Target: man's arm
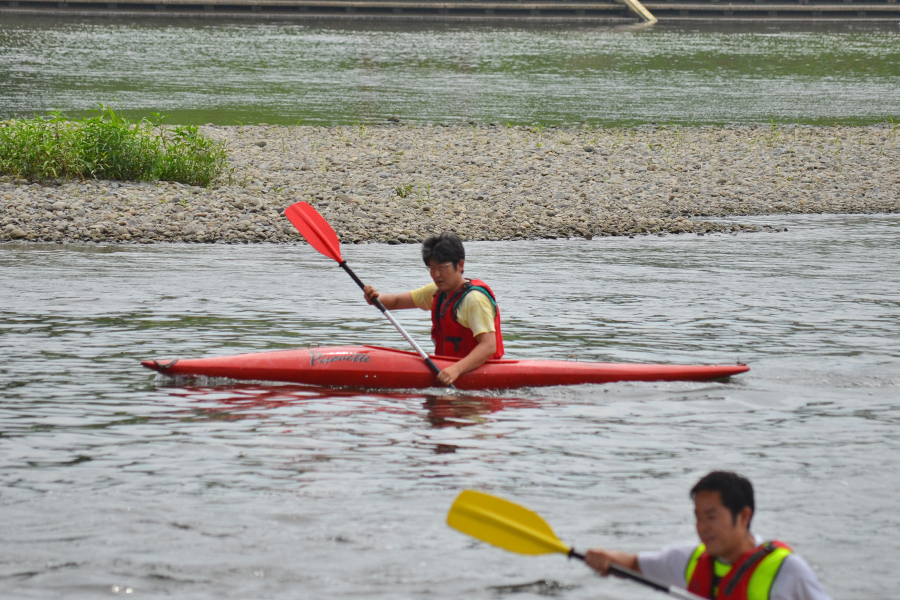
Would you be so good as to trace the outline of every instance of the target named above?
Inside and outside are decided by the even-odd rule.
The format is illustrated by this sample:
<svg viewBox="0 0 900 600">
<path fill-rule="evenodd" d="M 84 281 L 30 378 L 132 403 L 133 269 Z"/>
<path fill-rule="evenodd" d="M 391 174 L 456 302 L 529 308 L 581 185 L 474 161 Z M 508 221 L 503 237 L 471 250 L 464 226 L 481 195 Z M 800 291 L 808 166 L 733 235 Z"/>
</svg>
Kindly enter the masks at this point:
<svg viewBox="0 0 900 600">
<path fill-rule="evenodd" d="M 467 356 L 443 370 L 437 375 L 437 379 L 445 385 L 450 385 L 459 377 L 465 373 L 475 369 L 485 363 L 496 351 L 496 337 L 495 332 L 491 331 L 474 336 L 478 344 Z"/>
<path fill-rule="evenodd" d="M 585 555 L 585 562 L 591 567 L 599 572 L 604 576 L 609 575 L 610 565 L 615 564 L 640 573 L 641 571 L 637 555 L 619 551 L 607 550 L 597 548 L 588 550 Z"/>
<path fill-rule="evenodd" d="M 379 299 L 386 309 L 390 310 L 407 309 L 416 308 L 411 292 L 405 292 L 398 294 L 381 294 L 370 285 L 364 286 L 365 299 L 370 305 L 374 303 L 375 298 Z"/>
</svg>

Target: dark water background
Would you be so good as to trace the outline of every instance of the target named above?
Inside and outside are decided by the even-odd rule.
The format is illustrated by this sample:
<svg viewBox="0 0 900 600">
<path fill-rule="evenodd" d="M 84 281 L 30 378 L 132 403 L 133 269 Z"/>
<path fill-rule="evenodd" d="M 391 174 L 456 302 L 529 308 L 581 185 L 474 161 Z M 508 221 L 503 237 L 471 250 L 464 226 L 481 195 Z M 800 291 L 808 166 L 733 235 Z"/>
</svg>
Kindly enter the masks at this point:
<svg viewBox="0 0 900 600">
<path fill-rule="evenodd" d="M 217 355 L 311 344 L 375 343 L 403 347 L 402 339 L 360 297 L 347 275 L 306 246 L 177 245 L 106 247 L 0 245 L 0 554 L 0 598 L 101 598 L 117 594 L 148 598 L 498 598 L 633 599 L 658 597 L 633 583 L 595 578 L 583 566 L 559 556 L 519 557 L 472 541 L 444 526 L 445 512 L 460 489 L 475 488 L 508 497 L 539 511 L 563 539 L 581 549 L 600 544 L 636 550 L 693 538 L 688 488 L 712 468 L 736 469 L 750 476 L 758 490 L 756 532 L 786 540 L 807 558 L 836 599 L 896 598 L 897 491 L 900 480 L 900 221 L 896 216 L 771 218 L 763 222 L 790 228 L 786 233 L 468 244 L 468 273 L 488 280 L 500 297 L 509 356 L 696 363 L 746 361 L 753 370 L 726 383 L 631 383 L 447 396 L 439 390 L 396 394 L 277 385 L 171 381 L 139 367 L 142 357 Z M 345 256 L 364 279 L 384 289 L 408 289 L 428 280 L 414 246 L 346 246 Z M 407 311 L 398 316 L 423 343 L 427 340 L 427 314 Z"/>
<path fill-rule="evenodd" d="M 900 122 L 900 22 L 880 25 L 660 25 L 640 31 L 606 27 L 539 28 L 403 24 L 319 23 L 314 24 L 171 20 L 66 19 L 4 16 L 0 24 L 0 118 L 31 115 L 55 109 L 80 117 L 101 103 L 112 104 L 134 118 L 163 113 L 173 123 L 236 125 L 263 122 L 274 124 L 343 124 L 382 121 L 392 115 L 414 122 L 551 124 L 630 125 L 655 122 L 689 124 L 796 122 L 814 124 Z"/>
</svg>

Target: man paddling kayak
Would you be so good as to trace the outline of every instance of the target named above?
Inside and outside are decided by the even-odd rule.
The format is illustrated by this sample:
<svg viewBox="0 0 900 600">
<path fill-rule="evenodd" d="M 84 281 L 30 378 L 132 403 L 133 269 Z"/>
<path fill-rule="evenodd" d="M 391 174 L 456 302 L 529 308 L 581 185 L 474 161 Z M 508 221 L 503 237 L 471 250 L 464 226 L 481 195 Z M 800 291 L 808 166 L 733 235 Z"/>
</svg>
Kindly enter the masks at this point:
<svg viewBox="0 0 900 600">
<path fill-rule="evenodd" d="M 613 564 L 636 571 L 663 584 L 685 588 L 701 597 L 717 600 L 830 600 L 809 565 L 786 545 L 777 541 L 766 541 L 750 532 L 750 525 L 755 509 L 753 489 L 749 480 L 733 472 L 715 471 L 702 478 L 690 491 L 695 507 L 696 529 L 702 544 L 689 543 L 667 548 L 660 551 L 635 554 L 601 549 L 590 549 L 585 556 L 585 562 L 605 576 Z"/>
<path fill-rule="evenodd" d="M 435 343 L 435 354 L 459 358 L 459 361 L 444 369 L 436 376 L 443 385 L 450 385 L 463 374 L 481 366 L 489 359 L 502 357 L 504 353 L 499 310 L 493 293 L 484 281 L 464 279 L 465 250 L 460 237 L 447 232 L 425 239 L 422 248 L 422 258 L 430 273 L 433 283 L 412 291 L 395 294 L 381 294 L 371 286 L 364 286 L 365 298 L 370 305 L 376 297 L 389 310 L 420 308 L 432 312 L 432 337 Z"/>
</svg>

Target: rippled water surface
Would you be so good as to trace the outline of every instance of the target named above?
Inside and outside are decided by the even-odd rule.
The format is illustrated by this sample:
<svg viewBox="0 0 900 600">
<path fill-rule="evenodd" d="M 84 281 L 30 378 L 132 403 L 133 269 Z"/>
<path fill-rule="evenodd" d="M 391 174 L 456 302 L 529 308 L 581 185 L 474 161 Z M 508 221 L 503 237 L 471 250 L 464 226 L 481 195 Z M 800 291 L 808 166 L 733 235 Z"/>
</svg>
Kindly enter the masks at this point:
<svg viewBox="0 0 900 600">
<path fill-rule="evenodd" d="M 896 597 L 900 413 L 900 220 L 892 216 L 767 220 L 790 229 L 784 233 L 470 244 L 467 271 L 490 282 L 501 300 L 509 356 L 696 363 L 746 361 L 753 370 L 726 383 L 631 383 L 447 396 L 439 391 L 402 393 L 166 379 L 139 367 L 145 357 L 207 356 L 311 344 L 375 343 L 403 347 L 402 341 L 336 266 L 305 246 L 164 245 L 147 247 L 0 246 L 0 598 L 98 598 L 128 591 L 145 598 L 496 598 L 637 599 L 658 597 L 633 583 L 595 578 L 584 566 L 559 556 L 519 557 L 472 541 L 444 526 L 445 512 L 460 489 L 474 487 L 518 500 L 545 516 L 561 538 L 581 549 L 602 544 L 635 550 L 692 538 L 692 513 L 686 490 L 707 470 L 726 467 L 750 475 L 758 490 L 756 532 L 788 541 L 809 560 L 834 598 L 884 599 Z M 414 246 L 346 246 L 345 256 L 364 279 L 384 289 L 408 289 L 427 280 Z M 399 315 L 415 336 L 427 341 L 427 314 L 407 311 Z"/>
<path fill-rule="evenodd" d="M 129 115 L 167 114 L 172 122 L 234 125 L 239 123 L 322 124 L 380 121 L 392 115 L 419 122 L 496 122 L 562 124 L 719 123 L 784 121 L 810 123 L 869 123 L 900 119 L 900 23 L 866 27 L 844 25 L 794 27 L 787 25 L 721 26 L 658 26 L 638 31 L 619 28 L 541 28 L 327 23 L 303 24 L 212 21 L 155 21 L 79 20 L 4 17 L 0 25 L 0 117 L 30 115 L 58 108 L 73 116 L 113 101 Z"/>
</svg>

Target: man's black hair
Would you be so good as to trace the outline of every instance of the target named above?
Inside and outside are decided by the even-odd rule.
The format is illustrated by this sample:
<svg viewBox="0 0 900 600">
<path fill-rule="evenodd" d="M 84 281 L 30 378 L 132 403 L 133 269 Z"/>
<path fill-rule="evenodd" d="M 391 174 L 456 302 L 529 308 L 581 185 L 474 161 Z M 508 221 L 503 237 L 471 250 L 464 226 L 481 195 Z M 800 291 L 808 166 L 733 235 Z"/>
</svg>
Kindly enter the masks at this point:
<svg viewBox="0 0 900 600">
<path fill-rule="evenodd" d="M 423 260 L 426 266 L 430 266 L 431 258 L 439 263 L 452 262 L 456 269 L 460 260 L 465 260 L 465 252 L 462 241 L 455 233 L 445 232 L 438 235 L 431 236 L 424 241 L 422 247 L 422 254 Z"/>
<path fill-rule="evenodd" d="M 751 482 L 746 478 L 734 472 L 720 471 L 713 471 L 705 476 L 691 489 L 690 494 L 691 500 L 695 499 L 699 491 L 718 491 L 722 503 L 730 512 L 735 523 L 738 513 L 745 507 L 749 507 L 751 511 L 751 521 L 755 510 L 755 505 L 753 488 Z"/>
</svg>

